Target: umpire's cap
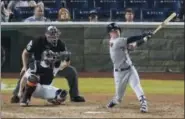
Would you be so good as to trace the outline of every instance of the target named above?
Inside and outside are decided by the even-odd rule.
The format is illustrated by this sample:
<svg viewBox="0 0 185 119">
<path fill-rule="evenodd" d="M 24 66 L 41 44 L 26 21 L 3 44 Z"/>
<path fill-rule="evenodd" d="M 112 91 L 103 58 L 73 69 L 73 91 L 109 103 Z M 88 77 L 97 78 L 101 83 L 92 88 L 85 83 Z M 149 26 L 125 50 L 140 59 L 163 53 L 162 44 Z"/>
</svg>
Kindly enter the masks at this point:
<svg viewBox="0 0 185 119">
<path fill-rule="evenodd" d="M 112 31 L 117 30 L 118 29 L 121 33 L 121 28 L 117 25 L 119 24 L 114 23 L 110 23 L 107 27 L 107 31 L 108 33 Z"/>
</svg>

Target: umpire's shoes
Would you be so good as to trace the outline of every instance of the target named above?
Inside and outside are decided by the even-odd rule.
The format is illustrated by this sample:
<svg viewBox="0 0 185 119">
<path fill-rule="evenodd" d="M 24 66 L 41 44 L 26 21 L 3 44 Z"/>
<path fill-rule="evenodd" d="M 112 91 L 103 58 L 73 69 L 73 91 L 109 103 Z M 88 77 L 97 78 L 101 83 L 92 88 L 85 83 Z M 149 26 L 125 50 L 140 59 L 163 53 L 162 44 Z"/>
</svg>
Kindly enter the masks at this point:
<svg viewBox="0 0 185 119">
<path fill-rule="evenodd" d="M 14 95 L 13 95 L 11 99 L 11 103 L 19 103 L 20 100 L 18 96 Z"/>
<path fill-rule="evenodd" d="M 115 106 L 116 105 L 118 105 L 114 102 L 112 101 L 105 107 L 110 108 L 111 108 Z"/>
<path fill-rule="evenodd" d="M 75 96 L 77 97 L 72 97 L 71 100 L 71 102 L 85 102 L 85 98 L 81 96 Z"/>
</svg>

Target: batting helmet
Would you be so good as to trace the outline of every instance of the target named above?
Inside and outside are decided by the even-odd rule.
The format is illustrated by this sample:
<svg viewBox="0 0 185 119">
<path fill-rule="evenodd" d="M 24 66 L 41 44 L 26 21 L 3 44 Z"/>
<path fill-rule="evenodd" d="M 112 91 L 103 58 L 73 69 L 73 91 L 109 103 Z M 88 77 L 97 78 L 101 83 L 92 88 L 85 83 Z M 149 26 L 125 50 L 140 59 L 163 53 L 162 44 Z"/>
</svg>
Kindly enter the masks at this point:
<svg viewBox="0 0 185 119">
<path fill-rule="evenodd" d="M 121 33 L 121 28 L 117 25 L 119 24 L 114 23 L 110 23 L 107 27 L 107 31 L 108 33 L 112 31 L 117 30 L 118 29 Z"/>
</svg>

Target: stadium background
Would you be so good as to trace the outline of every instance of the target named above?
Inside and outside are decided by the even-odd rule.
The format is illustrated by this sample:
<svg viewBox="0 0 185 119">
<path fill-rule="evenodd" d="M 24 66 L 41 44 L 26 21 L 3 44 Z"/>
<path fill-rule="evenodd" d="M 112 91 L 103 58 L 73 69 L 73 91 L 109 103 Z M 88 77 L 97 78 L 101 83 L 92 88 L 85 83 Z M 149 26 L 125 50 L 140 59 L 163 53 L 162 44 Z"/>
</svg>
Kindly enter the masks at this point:
<svg viewBox="0 0 185 119">
<path fill-rule="evenodd" d="M 61 8 L 65 8 L 69 11 L 71 19 L 67 22 L 74 21 L 88 21 L 90 15 L 95 14 L 98 16 L 98 21 L 114 21 L 125 22 L 125 10 L 129 8 L 133 9 L 134 13 L 134 21 L 143 22 L 155 22 L 164 20 L 167 16 L 173 12 L 177 12 L 177 17 L 173 21 L 177 22 L 183 21 L 183 0 L 44 0 L 40 1 L 36 0 L 36 3 L 42 2 L 44 5 L 42 6 L 44 10 L 44 16 L 52 21 L 57 21 L 57 17 L 59 12 Z M 133 52 L 131 52 L 131 56 L 136 66 L 141 72 L 145 71 L 162 72 L 184 72 L 184 28 L 178 29 L 166 29 L 159 32 L 150 43 L 145 44 L 137 49 Z M 106 32 L 105 27 L 101 27 L 93 28 L 85 26 L 75 28 L 66 26 L 61 28 L 62 32 L 61 39 L 67 43 L 67 47 L 72 51 L 73 55 L 72 59 L 73 65 L 77 68 L 79 72 L 86 72 L 93 71 L 104 72 L 111 71 L 112 67 L 108 54 L 108 49 L 107 45 L 104 41 L 108 38 Z M 44 33 L 44 27 L 39 27 L 39 29 L 33 28 L 27 28 L 21 27 L 17 28 L 13 27 L 2 27 L 2 45 L 6 51 L 6 61 L 2 68 L 2 72 L 19 72 L 21 67 L 21 57 L 19 57 L 23 49 L 28 42 L 30 40 Z M 9 15 L 9 22 L 20 22 L 34 14 L 33 6 L 16 7 L 11 8 L 9 4 L 12 1 L 8 0 L 3 0 L 5 9 L 10 10 L 14 13 Z M 124 36 L 128 36 L 135 35 L 143 33 L 147 31 L 151 31 L 155 27 L 141 28 L 142 29 L 124 28 L 122 25 Z M 65 21 L 58 21 L 61 23 Z M 13 57 L 17 57 L 16 59 Z"/>
</svg>

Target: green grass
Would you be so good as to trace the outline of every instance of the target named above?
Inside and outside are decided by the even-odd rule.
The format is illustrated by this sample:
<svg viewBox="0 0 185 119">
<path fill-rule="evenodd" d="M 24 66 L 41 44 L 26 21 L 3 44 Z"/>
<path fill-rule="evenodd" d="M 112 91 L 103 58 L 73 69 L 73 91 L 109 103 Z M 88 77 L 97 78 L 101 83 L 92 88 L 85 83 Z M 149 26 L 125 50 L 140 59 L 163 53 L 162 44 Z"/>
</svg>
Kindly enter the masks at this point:
<svg viewBox="0 0 185 119">
<path fill-rule="evenodd" d="M 180 80 L 141 80 L 141 84 L 143 88 L 145 93 L 150 94 L 184 94 L 184 81 Z M 79 81 L 79 88 L 81 93 L 114 93 L 114 82 L 113 78 L 80 78 Z M 56 87 L 59 87 L 64 89 L 68 89 L 67 81 L 63 78 L 56 78 L 53 83 Z M 15 87 L 16 81 L 18 80 L 7 79 L 3 79 L 2 82 L 10 87 Z M 132 91 L 129 85 L 127 89 L 128 94 L 129 93 L 132 92 Z M 5 92 L 9 93 L 11 91 L 4 91 L 3 89 L 3 92 Z"/>
</svg>

